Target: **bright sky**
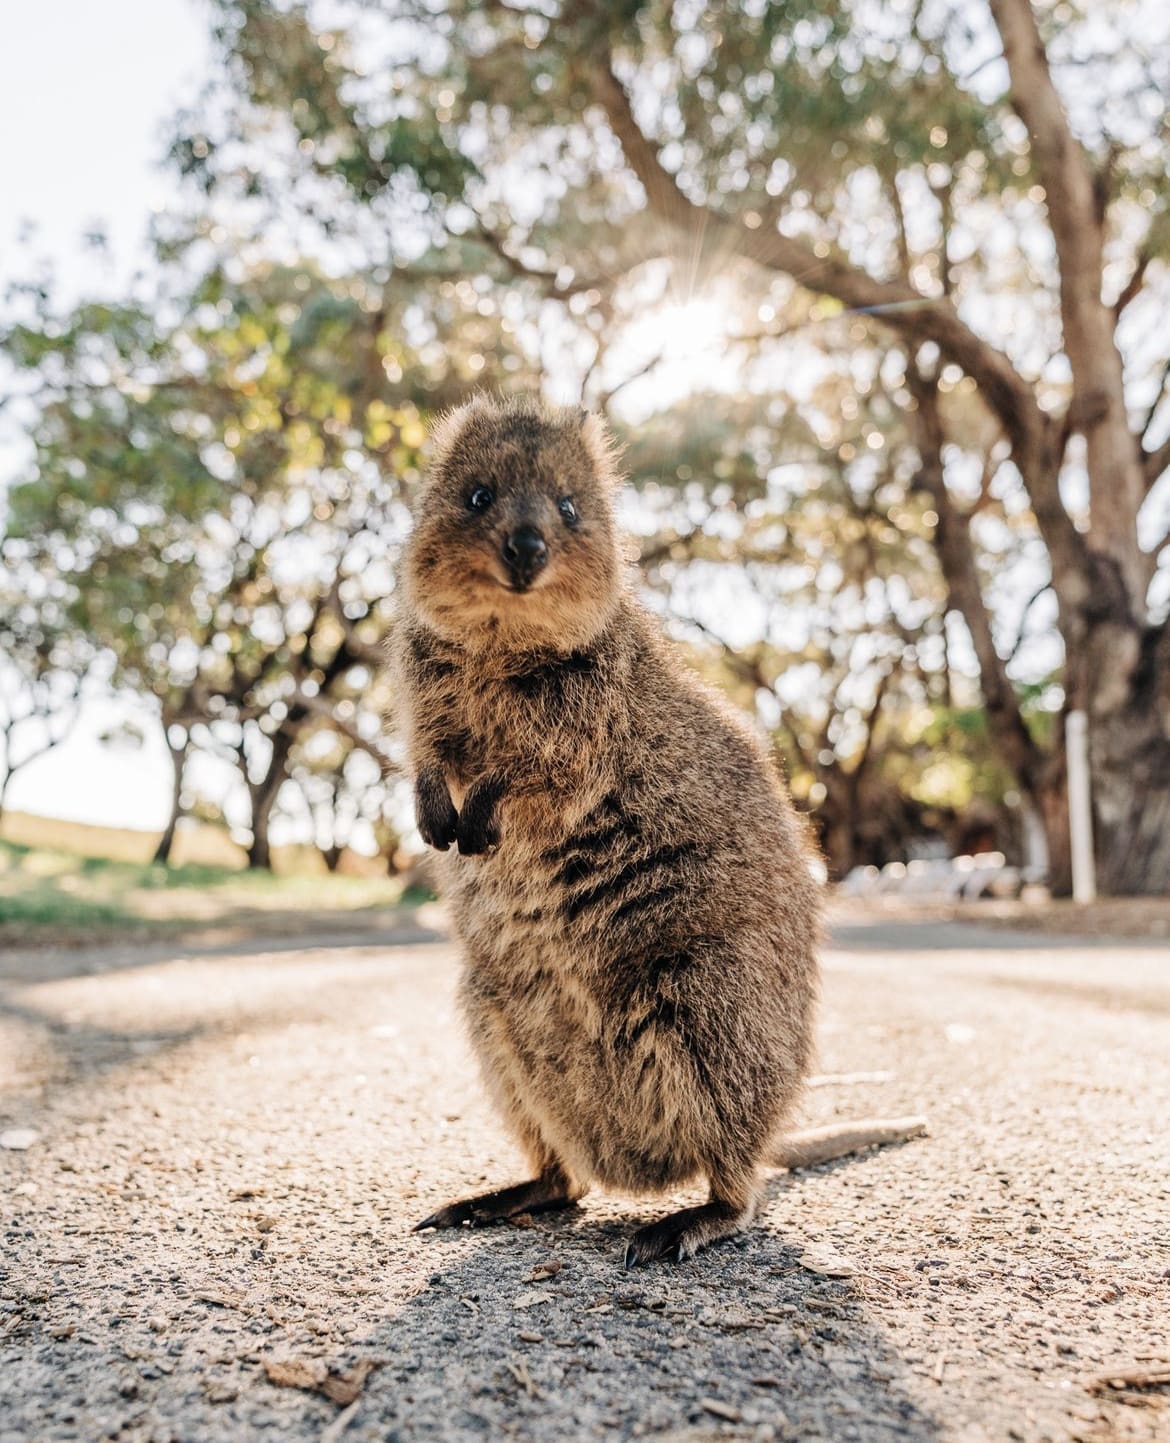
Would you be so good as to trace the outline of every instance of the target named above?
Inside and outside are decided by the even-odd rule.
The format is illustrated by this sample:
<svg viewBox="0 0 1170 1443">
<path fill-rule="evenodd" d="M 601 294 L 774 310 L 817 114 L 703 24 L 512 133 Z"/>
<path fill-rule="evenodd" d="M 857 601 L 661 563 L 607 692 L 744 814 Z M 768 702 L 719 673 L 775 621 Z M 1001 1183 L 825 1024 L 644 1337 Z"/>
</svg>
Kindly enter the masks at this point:
<svg viewBox="0 0 1170 1443">
<path fill-rule="evenodd" d="M 199 0 L 37 0 L 36 4 L 6 5 L 0 66 L 0 290 L 27 261 L 14 244 L 25 220 L 36 225 L 34 254 L 51 260 L 71 294 L 108 290 L 131 275 L 141 259 L 151 207 L 165 204 L 175 187 L 161 167 L 167 118 L 194 95 L 207 69 L 210 52 L 206 10 Z M 166 810 L 168 765 L 161 737 L 152 735 L 143 751 L 102 747 L 96 738 L 123 714 L 117 706 L 97 704 L 88 707 L 82 725 L 66 745 L 16 776 L 8 799 L 12 808 L 118 826 L 160 827 Z M 78 245 L 80 235 L 100 222 L 111 236 L 112 267 Z M 10 436 L 0 435 L 0 480 L 6 479 L 19 452 Z"/>
<path fill-rule="evenodd" d="M 113 238 L 115 259 L 123 276 L 134 267 L 152 204 L 164 204 L 174 187 L 158 164 L 164 150 L 165 122 L 179 104 L 193 97 L 210 59 L 207 14 L 199 0 L 37 0 L 36 4 L 6 6 L 0 70 L 0 272 L 10 277 L 15 234 L 22 220 L 36 223 L 39 254 L 52 255 L 72 285 L 82 290 L 103 282 L 92 257 L 78 251 L 78 237 L 96 221 L 104 223 Z"/>
</svg>

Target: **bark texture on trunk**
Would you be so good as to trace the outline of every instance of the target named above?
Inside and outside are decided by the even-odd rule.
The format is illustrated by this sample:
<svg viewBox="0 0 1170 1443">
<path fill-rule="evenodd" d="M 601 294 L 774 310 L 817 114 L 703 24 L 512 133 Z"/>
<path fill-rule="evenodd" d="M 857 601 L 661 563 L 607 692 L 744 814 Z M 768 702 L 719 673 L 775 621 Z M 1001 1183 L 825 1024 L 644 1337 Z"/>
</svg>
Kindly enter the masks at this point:
<svg viewBox="0 0 1170 1443">
<path fill-rule="evenodd" d="M 1170 894 L 1170 631 L 1165 624 L 1139 638 L 1137 662 L 1130 669 L 1130 683 L 1123 691 L 1097 688 L 1090 692 L 1089 721 L 1090 764 L 1093 781 L 1095 836 L 1099 888 L 1106 893 Z"/>
<path fill-rule="evenodd" d="M 1107 895 L 1170 895 L 1170 743 L 1152 735 L 1145 718 L 1120 716 L 1108 727 L 1099 729 L 1091 747 L 1096 786 L 1094 800 L 1099 889 Z"/>
<path fill-rule="evenodd" d="M 275 779 L 270 777 L 252 792 L 252 814 L 251 837 L 247 852 L 249 870 L 271 869 L 272 862 L 269 835 L 269 826 L 277 794 L 283 778 Z"/>
<path fill-rule="evenodd" d="M 1130 427 L 1125 392 L 1123 362 L 1116 340 L 1116 313 L 1102 298 L 1105 234 L 1105 202 L 1100 189 L 1101 178 L 1070 128 L 1063 102 L 1055 86 L 1030 0 L 989 0 L 1010 73 L 1012 105 L 1028 128 L 1032 163 L 1041 182 L 1059 264 L 1060 304 L 1064 345 L 1073 378 L 1072 424 L 1085 440 L 1091 504 L 1089 547 L 1112 563 L 1135 611 L 1142 605 L 1148 577 L 1146 560 L 1136 543 L 1135 521 L 1146 492 L 1140 444 Z"/>
<path fill-rule="evenodd" d="M 1062 768 L 1058 775 L 1045 778 L 1030 794 L 1043 826 L 1048 857 L 1048 886 L 1055 897 L 1071 896 L 1072 884 L 1071 842 L 1069 827 L 1069 809 L 1065 774 Z"/>
</svg>

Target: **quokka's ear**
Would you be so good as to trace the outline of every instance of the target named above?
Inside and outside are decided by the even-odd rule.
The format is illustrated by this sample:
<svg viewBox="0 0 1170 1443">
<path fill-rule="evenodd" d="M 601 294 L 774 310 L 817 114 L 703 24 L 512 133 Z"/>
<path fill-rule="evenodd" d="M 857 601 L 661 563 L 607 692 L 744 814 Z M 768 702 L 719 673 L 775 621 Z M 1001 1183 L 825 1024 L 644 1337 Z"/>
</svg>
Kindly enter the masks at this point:
<svg viewBox="0 0 1170 1443">
<path fill-rule="evenodd" d="M 615 483 L 619 480 L 618 464 L 622 448 L 613 436 L 603 418 L 597 413 L 581 408 L 574 408 L 581 437 L 600 477 Z"/>
<path fill-rule="evenodd" d="M 486 392 L 479 392 L 463 403 L 451 408 L 439 415 L 432 425 L 429 436 L 432 464 L 439 462 L 447 456 L 459 437 L 476 418 L 491 411 L 494 405 Z"/>
</svg>

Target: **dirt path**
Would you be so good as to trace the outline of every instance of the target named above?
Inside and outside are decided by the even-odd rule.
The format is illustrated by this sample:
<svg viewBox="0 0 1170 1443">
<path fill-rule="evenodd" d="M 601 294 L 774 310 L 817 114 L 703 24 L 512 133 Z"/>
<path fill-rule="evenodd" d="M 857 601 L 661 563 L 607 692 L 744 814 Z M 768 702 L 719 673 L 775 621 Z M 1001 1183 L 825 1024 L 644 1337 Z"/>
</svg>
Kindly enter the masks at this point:
<svg viewBox="0 0 1170 1443">
<path fill-rule="evenodd" d="M 453 955 L 445 945 L 265 951 L 166 959 L 152 953 L 64 959 L 4 958 L 0 1011 L 0 1130 L 36 1129 L 27 1150 L 0 1149 L 0 1440 L 225 1440 L 589 1440 L 607 1438 L 860 1440 L 1125 1440 L 1170 1438 L 1170 1390 L 1092 1392 L 1095 1376 L 1170 1360 L 1170 947 L 1019 947 L 1007 936 L 903 925 L 844 931 L 828 957 L 820 1066 L 824 1073 L 892 1073 L 890 1079 L 819 1085 L 809 1092 L 807 1119 L 926 1111 L 934 1136 L 896 1152 L 773 1181 L 758 1229 L 680 1269 L 621 1271 L 622 1238 L 662 1204 L 591 1196 L 573 1217 L 456 1236 L 410 1236 L 408 1225 L 446 1197 L 517 1176 L 518 1162 L 482 1100 L 453 1015 Z M 845 1278 L 807 1271 L 797 1254 L 811 1244 L 830 1248 L 853 1268 Z M 268 1368 L 292 1361 L 291 1380 L 327 1382 L 341 1401 L 269 1380 Z"/>
</svg>

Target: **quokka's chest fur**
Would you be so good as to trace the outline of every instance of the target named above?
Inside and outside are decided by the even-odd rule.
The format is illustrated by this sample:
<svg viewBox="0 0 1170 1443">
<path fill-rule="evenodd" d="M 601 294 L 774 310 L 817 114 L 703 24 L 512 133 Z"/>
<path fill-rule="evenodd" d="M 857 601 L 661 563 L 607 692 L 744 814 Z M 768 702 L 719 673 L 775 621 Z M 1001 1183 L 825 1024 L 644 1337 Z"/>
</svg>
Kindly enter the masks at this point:
<svg viewBox="0 0 1170 1443">
<path fill-rule="evenodd" d="M 508 776 L 510 835 L 518 844 L 532 838 L 552 839 L 563 825 L 571 825 L 574 812 L 589 808 L 597 784 L 620 768 L 631 741 L 628 691 L 630 659 L 621 647 L 602 645 L 557 657 L 470 658 L 420 630 L 410 639 L 412 658 L 416 666 L 417 706 L 431 718 L 432 744 L 457 806 L 474 780 L 492 772 Z"/>
</svg>

